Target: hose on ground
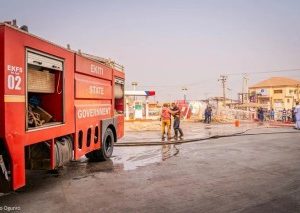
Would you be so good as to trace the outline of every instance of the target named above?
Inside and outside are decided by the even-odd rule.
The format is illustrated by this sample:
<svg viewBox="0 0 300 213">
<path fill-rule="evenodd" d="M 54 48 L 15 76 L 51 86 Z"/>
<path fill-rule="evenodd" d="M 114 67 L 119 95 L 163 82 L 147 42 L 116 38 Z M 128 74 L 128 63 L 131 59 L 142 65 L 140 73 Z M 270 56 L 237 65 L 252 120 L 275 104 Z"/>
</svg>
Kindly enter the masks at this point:
<svg viewBox="0 0 300 213">
<path fill-rule="evenodd" d="M 209 140 L 221 138 L 232 137 L 251 136 L 256 135 L 260 135 L 279 134 L 297 133 L 299 134 L 300 132 L 294 131 L 274 132 L 270 132 L 250 133 L 245 133 L 248 132 L 250 130 L 254 130 L 252 129 L 247 129 L 243 131 L 242 132 L 224 135 L 216 135 L 205 137 L 199 138 L 195 138 L 180 140 L 171 141 L 163 142 L 165 141 L 153 142 L 141 142 L 143 141 L 137 142 L 132 142 L 116 143 L 115 146 L 120 147 L 139 146 L 159 146 L 163 145 L 180 144 Z"/>
</svg>

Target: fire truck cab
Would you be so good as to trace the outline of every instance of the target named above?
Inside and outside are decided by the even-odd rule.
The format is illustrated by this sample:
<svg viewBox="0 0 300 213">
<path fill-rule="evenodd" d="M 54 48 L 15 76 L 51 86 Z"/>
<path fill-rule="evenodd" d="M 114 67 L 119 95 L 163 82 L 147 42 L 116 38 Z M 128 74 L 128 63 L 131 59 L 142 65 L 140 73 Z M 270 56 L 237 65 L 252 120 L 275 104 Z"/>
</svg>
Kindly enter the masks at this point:
<svg viewBox="0 0 300 213">
<path fill-rule="evenodd" d="M 25 185 L 25 171 L 32 169 L 44 169 L 55 170 L 71 160 L 77 160 L 83 156 L 95 161 L 106 160 L 112 155 L 114 143 L 124 135 L 124 89 L 125 75 L 123 67 L 109 60 L 92 55 L 76 52 L 60 46 L 31 34 L 10 23 L 0 23 L 0 191 L 15 190 Z"/>
</svg>

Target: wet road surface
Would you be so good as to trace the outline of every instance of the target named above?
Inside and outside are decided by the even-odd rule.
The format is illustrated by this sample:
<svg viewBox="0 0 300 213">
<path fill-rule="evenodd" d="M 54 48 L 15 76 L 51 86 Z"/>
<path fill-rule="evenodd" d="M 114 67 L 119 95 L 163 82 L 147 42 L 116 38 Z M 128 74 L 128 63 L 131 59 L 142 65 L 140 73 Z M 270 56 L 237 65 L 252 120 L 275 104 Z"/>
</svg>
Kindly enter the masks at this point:
<svg viewBox="0 0 300 213">
<path fill-rule="evenodd" d="M 257 123 L 247 123 L 243 124 L 239 127 L 234 127 L 234 124 L 206 124 L 198 122 L 183 122 L 181 126 L 183 130 L 184 134 L 184 139 L 201 138 L 207 137 L 215 135 L 224 135 L 238 133 L 243 132 L 246 130 L 255 128 L 259 127 Z M 142 142 L 146 141 L 148 142 L 161 141 L 161 134 L 160 130 L 152 131 L 128 131 L 124 137 L 119 141 L 120 143 L 133 142 Z M 173 129 L 171 129 L 172 135 L 174 135 Z"/>
<path fill-rule="evenodd" d="M 78 162 L 72 162 L 57 174 L 51 174 L 44 171 L 31 171 L 27 176 L 28 180 L 27 186 L 22 190 L 0 197 L 0 206 L 20 207 L 22 212 L 300 212 L 300 132 L 295 134 L 277 134 L 223 138 L 189 144 L 136 147 L 116 147 L 111 161 L 96 163 L 88 162 L 85 158 Z"/>
</svg>

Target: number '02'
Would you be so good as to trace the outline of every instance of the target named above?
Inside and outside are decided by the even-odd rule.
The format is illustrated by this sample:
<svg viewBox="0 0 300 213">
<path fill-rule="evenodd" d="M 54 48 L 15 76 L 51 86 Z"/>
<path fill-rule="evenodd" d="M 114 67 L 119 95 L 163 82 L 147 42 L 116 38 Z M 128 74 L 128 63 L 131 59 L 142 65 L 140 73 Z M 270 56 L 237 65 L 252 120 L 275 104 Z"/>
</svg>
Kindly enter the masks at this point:
<svg viewBox="0 0 300 213">
<path fill-rule="evenodd" d="M 21 78 L 20 76 L 8 75 L 8 89 L 13 90 L 21 90 L 21 86 L 20 88 L 21 82 Z"/>
</svg>

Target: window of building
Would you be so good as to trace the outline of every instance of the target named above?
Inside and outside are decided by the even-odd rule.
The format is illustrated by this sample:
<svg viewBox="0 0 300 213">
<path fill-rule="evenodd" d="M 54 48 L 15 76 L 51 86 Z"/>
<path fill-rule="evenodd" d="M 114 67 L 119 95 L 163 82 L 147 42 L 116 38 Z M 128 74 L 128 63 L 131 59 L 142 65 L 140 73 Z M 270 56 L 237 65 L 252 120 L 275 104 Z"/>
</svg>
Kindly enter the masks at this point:
<svg viewBox="0 0 300 213">
<path fill-rule="evenodd" d="M 290 89 L 289 92 L 291 94 L 293 94 L 293 90 Z"/>
<path fill-rule="evenodd" d="M 282 90 L 274 90 L 274 94 L 282 94 Z"/>
<path fill-rule="evenodd" d="M 290 103 L 290 99 L 287 99 L 287 103 Z"/>
</svg>

